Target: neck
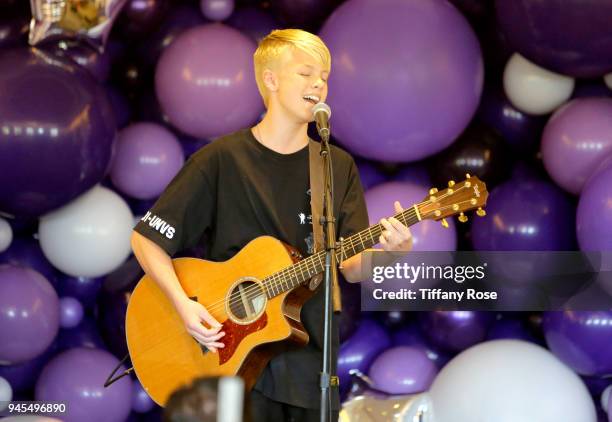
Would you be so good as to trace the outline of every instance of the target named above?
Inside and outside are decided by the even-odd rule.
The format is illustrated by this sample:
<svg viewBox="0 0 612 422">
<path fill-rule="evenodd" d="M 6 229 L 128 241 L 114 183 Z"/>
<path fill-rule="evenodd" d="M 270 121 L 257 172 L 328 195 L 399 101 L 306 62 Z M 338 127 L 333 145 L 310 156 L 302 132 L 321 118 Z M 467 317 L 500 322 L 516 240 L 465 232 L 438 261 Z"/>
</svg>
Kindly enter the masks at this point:
<svg viewBox="0 0 612 422">
<path fill-rule="evenodd" d="M 308 124 L 304 122 L 298 122 L 288 119 L 286 115 L 281 114 L 276 107 L 270 107 L 267 112 L 263 120 L 253 128 L 253 133 L 259 142 L 268 148 L 283 154 L 289 154 L 300 150 L 308 144 L 308 137 L 307 132 Z"/>
</svg>

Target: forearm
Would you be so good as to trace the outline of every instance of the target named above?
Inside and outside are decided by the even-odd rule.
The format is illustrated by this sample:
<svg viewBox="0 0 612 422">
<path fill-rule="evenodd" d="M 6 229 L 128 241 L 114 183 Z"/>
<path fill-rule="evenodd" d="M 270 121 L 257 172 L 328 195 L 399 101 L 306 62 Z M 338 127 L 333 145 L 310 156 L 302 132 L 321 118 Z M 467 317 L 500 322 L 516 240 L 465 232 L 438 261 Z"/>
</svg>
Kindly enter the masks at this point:
<svg viewBox="0 0 612 422">
<path fill-rule="evenodd" d="M 172 259 L 166 252 L 153 242 L 139 233 L 134 231 L 131 238 L 131 245 L 135 256 L 146 274 L 153 279 L 160 288 L 175 306 L 180 302 L 188 298 L 180 284 L 172 263 Z"/>
</svg>

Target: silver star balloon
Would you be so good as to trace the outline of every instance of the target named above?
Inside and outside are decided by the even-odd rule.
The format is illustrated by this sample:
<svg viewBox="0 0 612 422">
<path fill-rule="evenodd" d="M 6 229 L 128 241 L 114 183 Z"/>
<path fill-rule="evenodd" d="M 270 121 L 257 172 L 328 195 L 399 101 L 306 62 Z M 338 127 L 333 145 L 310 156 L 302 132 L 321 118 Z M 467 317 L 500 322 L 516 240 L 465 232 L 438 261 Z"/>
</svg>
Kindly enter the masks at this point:
<svg viewBox="0 0 612 422">
<path fill-rule="evenodd" d="M 32 19 L 30 24 L 29 45 L 36 45 L 47 40 L 67 38 L 81 38 L 102 51 L 114 22 L 127 0 L 30 0 L 32 13 Z"/>
</svg>

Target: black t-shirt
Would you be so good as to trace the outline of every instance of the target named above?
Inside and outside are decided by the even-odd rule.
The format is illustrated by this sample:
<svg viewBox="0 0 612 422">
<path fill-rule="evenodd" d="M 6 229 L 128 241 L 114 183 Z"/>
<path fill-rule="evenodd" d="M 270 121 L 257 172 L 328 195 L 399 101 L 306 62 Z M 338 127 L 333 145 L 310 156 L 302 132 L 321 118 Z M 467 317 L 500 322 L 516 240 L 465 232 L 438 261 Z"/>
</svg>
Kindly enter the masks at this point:
<svg viewBox="0 0 612 422">
<path fill-rule="evenodd" d="M 309 182 L 309 155 L 308 146 L 292 154 L 282 154 L 265 147 L 254 138 L 250 129 L 244 129 L 218 139 L 193 154 L 154 205 L 136 226 L 135 230 L 156 243 L 171 256 L 184 249 L 205 243 L 203 258 L 215 261 L 224 261 L 232 257 L 250 241 L 262 235 L 271 235 L 297 248 L 305 255 L 311 254 L 313 245 Z M 322 360 L 324 296 L 320 286 L 315 295 L 302 308 L 301 319 L 310 337 L 309 344 L 303 348 L 276 356 L 265 369 L 254 388 L 272 399 L 305 408 L 318 408 L 320 404 L 319 376 Z M 368 218 L 362 189 L 356 166 L 351 156 L 339 148 L 332 146 L 334 182 L 334 211 L 337 218 L 337 236 L 347 237 L 368 226 Z M 337 326 L 333 326 L 333 337 L 337 353 L 338 337 Z M 335 396 L 335 409 L 339 406 Z"/>
</svg>

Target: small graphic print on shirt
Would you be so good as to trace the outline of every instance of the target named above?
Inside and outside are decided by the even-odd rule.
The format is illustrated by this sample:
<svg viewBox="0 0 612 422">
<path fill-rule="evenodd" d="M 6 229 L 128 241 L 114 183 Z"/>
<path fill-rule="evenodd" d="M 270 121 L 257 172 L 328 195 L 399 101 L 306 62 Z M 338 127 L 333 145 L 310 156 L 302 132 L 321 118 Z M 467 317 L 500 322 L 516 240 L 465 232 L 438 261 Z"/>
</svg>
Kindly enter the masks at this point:
<svg viewBox="0 0 612 422">
<path fill-rule="evenodd" d="M 314 250 L 314 241 L 312 232 L 310 232 L 307 238 L 304 239 L 305 242 L 307 246 L 307 253 L 309 254 L 313 254 Z"/>
<path fill-rule="evenodd" d="M 167 237 L 168 239 L 172 239 L 175 233 L 175 228 L 162 219 L 148 211 L 141 219 L 141 221 L 146 223 L 148 220 L 148 225 Z"/>
</svg>

